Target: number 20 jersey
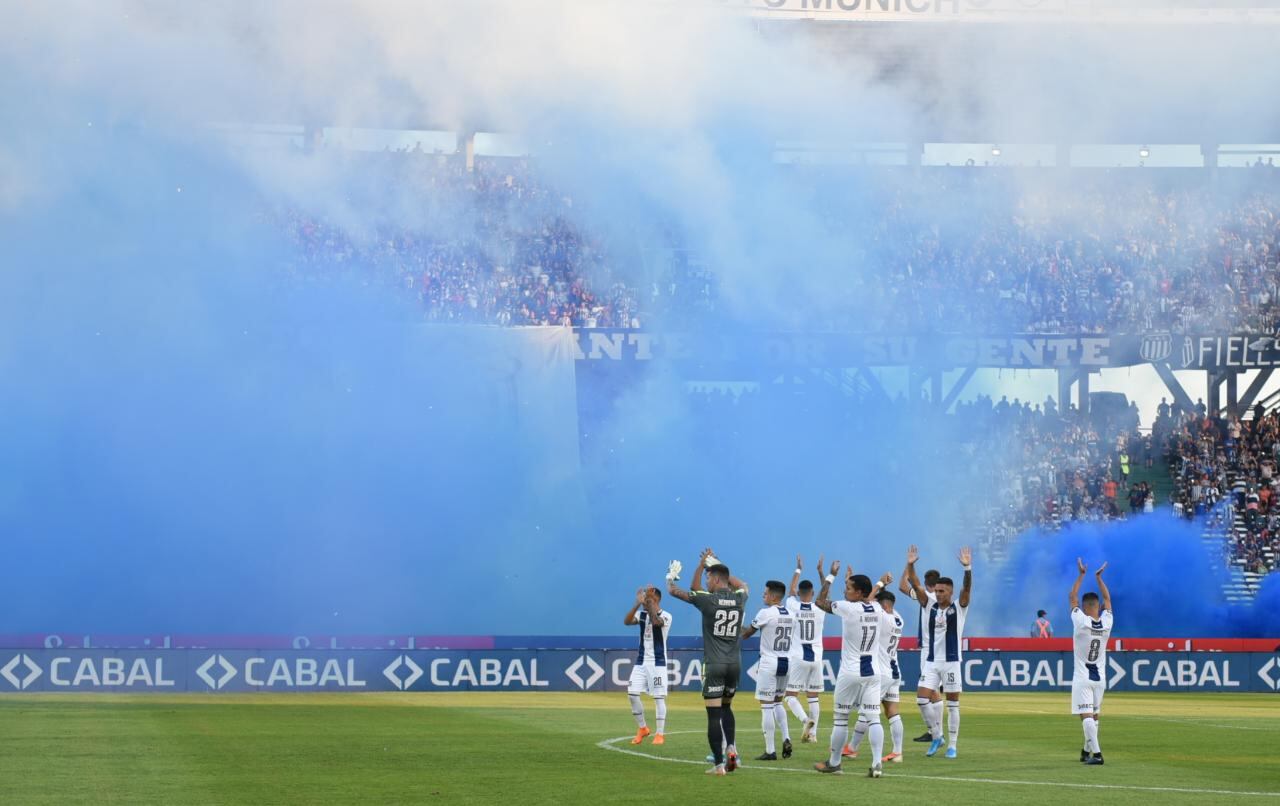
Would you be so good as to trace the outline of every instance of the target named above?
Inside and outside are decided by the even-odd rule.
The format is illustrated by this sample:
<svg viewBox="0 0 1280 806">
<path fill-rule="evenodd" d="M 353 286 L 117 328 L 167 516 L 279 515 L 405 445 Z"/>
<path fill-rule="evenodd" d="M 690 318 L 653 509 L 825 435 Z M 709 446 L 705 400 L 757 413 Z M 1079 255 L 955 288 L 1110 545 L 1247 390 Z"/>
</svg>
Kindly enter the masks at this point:
<svg viewBox="0 0 1280 806">
<path fill-rule="evenodd" d="M 1103 610 L 1095 621 L 1078 608 L 1074 608 L 1071 614 L 1073 629 L 1074 659 L 1074 673 L 1073 680 L 1077 682 L 1105 682 L 1107 669 L 1107 643 L 1113 627 L 1113 613 L 1109 610 Z"/>
</svg>

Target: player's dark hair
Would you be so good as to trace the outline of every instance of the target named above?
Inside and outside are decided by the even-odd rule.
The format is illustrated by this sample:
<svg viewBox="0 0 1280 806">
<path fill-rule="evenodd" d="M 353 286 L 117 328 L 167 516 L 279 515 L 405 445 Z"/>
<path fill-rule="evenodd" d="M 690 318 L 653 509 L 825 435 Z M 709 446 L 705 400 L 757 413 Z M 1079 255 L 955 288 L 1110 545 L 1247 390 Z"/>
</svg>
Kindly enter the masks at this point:
<svg viewBox="0 0 1280 806">
<path fill-rule="evenodd" d="M 1097 593 L 1091 592 L 1087 592 L 1082 598 L 1082 604 L 1087 604 L 1096 603 L 1099 601 L 1099 597 Z"/>
<path fill-rule="evenodd" d="M 662 597 L 661 590 L 656 587 L 650 587 L 650 591 L 654 594 L 659 601 Z"/>
<path fill-rule="evenodd" d="M 769 592 L 777 594 L 780 596 L 785 595 L 786 587 L 781 581 L 773 580 L 766 581 L 765 587 Z"/>
<path fill-rule="evenodd" d="M 935 585 L 940 579 L 940 572 L 935 569 L 930 569 L 925 572 L 923 579 L 926 586 Z"/>
<path fill-rule="evenodd" d="M 1046 616 L 1046 611 L 1044 610 L 1038 610 L 1037 612 L 1037 616 L 1038 618 L 1042 618 Z"/>
<path fill-rule="evenodd" d="M 728 566 L 718 562 L 717 564 L 713 565 L 708 568 L 708 575 L 717 575 L 725 577 L 727 579 L 730 575 L 730 571 Z"/>
<path fill-rule="evenodd" d="M 798 586 L 798 591 L 804 593 L 812 591 L 814 586 L 811 581 L 806 579 L 801 581 Z"/>
<path fill-rule="evenodd" d="M 867 575 L 860 574 L 856 574 L 850 578 L 853 588 L 865 597 L 870 594 L 873 588 L 873 584 Z"/>
<path fill-rule="evenodd" d="M 935 585 L 945 585 L 949 587 L 954 588 L 954 584 L 952 579 L 948 577 L 940 577 L 936 580 Z"/>
<path fill-rule="evenodd" d="M 887 589 L 882 589 L 875 597 L 877 601 L 884 602 L 896 602 L 896 595 Z"/>
</svg>

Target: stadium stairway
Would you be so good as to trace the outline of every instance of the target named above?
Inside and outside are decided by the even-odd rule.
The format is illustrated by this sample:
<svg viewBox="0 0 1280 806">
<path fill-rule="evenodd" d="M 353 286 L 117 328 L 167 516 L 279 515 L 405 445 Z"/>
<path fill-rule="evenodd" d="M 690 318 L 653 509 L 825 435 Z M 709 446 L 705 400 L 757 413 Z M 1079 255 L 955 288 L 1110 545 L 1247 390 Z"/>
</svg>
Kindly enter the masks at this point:
<svg viewBox="0 0 1280 806">
<path fill-rule="evenodd" d="M 1131 486 L 1144 481 L 1149 484 L 1154 494 L 1157 506 L 1167 504 L 1174 487 L 1169 465 L 1163 459 L 1159 459 L 1149 469 L 1139 465 L 1133 466 L 1129 481 Z"/>
</svg>

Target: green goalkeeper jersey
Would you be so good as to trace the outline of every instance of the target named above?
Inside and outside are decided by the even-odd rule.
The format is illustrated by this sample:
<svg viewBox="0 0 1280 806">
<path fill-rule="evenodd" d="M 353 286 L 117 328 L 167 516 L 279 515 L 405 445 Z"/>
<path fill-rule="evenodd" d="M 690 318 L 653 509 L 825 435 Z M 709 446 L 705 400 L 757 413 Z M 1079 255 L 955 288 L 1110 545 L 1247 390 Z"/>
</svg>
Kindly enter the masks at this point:
<svg viewBox="0 0 1280 806">
<path fill-rule="evenodd" d="M 740 662 L 741 632 L 744 620 L 744 609 L 748 596 L 746 590 L 726 588 L 715 592 L 691 591 L 691 602 L 702 612 L 702 632 L 704 651 L 704 664 L 720 663 L 735 664 Z"/>
</svg>

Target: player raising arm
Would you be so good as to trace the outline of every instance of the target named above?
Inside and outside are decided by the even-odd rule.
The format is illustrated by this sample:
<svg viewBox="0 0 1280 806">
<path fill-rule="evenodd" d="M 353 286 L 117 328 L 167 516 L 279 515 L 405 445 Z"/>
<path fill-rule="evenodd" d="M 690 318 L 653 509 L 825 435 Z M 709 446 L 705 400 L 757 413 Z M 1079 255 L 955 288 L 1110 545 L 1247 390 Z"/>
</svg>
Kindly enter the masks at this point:
<svg viewBox="0 0 1280 806">
<path fill-rule="evenodd" d="M 798 554 L 786 606 L 796 620 L 796 635 L 793 641 L 786 695 L 786 706 L 804 725 L 801 742 L 816 742 L 820 710 L 819 696 L 824 689 L 823 644 L 825 613 L 814 604 L 816 591 L 811 580 L 800 580 L 803 559 Z M 801 692 L 807 693 L 807 715 L 798 698 Z M 819 556 L 818 571 L 821 580 L 824 557 Z M 785 710 L 781 718 L 786 719 Z"/>
<path fill-rule="evenodd" d="M 926 717 L 931 719 L 930 730 L 934 738 L 926 755 L 933 757 L 941 747 L 942 718 L 940 711 L 932 702 L 935 693 L 942 690 L 946 699 L 948 747 L 945 758 L 956 759 L 960 717 L 959 699 L 962 688 L 962 651 L 963 632 L 972 589 L 972 553 L 968 547 L 961 548 L 958 557 L 964 569 L 963 586 L 958 599 L 953 600 L 953 583 L 950 578 L 940 577 L 931 596 L 921 590 L 913 565 L 918 553 L 913 545 L 909 551 L 907 570 L 910 585 L 916 592 L 917 600 L 928 606 L 924 628 L 924 645 L 921 650 L 922 677 L 917 692 L 917 701 Z"/>
<path fill-rule="evenodd" d="M 708 738 L 714 763 L 708 774 L 723 775 L 736 769 L 738 760 L 735 740 L 736 724 L 731 705 L 740 676 L 741 664 L 740 646 L 744 607 L 749 594 L 747 585 L 731 574 L 729 568 L 718 561 L 710 548 L 702 552 L 689 592 L 676 587 L 674 572 L 668 575 L 668 590 L 673 596 L 697 607 L 702 613 L 703 661 L 703 697 L 708 719 Z M 707 574 L 707 591 L 701 587 L 704 568 Z"/>
<path fill-rule="evenodd" d="M 918 548 L 913 545 L 908 548 L 907 564 L 899 584 L 899 591 L 908 596 L 918 604 L 917 637 L 920 648 L 924 646 L 924 631 L 927 609 L 934 602 L 933 591 L 941 574 L 935 569 L 930 569 L 925 572 L 922 590 L 911 582 L 914 577 L 914 565 L 918 558 Z M 926 727 L 924 734 L 912 740 L 916 742 L 930 743 L 942 733 L 934 734 L 933 724 L 936 720 L 941 725 L 942 709 L 942 696 L 936 690 L 930 699 L 919 695 L 919 682 L 925 675 L 927 668 L 922 651 L 917 688 L 917 703 Z"/>
<path fill-rule="evenodd" d="M 631 626 L 640 625 L 639 652 L 629 680 L 628 691 L 632 712 L 637 724 L 637 732 L 631 743 L 639 745 L 650 732 L 646 724 L 641 696 L 646 693 L 654 699 L 656 731 L 652 744 L 661 745 L 665 742 L 664 735 L 668 678 L 666 662 L 667 652 L 667 639 L 672 622 L 672 615 L 660 609 L 661 593 L 656 588 L 649 586 L 638 589 L 635 604 L 624 618 L 624 624 Z"/>
<path fill-rule="evenodd" d="M 1094 572 L 1101 596 L 1101 604 L 1097 593 L 1086 593 L 1081 601 L 1079 591 L 1088 569 L 1083 560 L 1078 558 L 1078 576 L 1069 593 L 1073 633 L 1074 664 L 1072 687 L 1072 712 L 1081 718 L 1084 737 L 1080 760 L 1089 765 L 1103 765 L 1104 761 L 1098 740 L 1100 710 L 1106 687 L 1107 647 L 1113 624 L 1110 593 L 1102 577 L 1108 563 L 1104 563 Z"/>
<path fill-rule="evenodd" d="M 755 760 L 762 761 L 777 761 L 775 746 L 775 729 L 778 717 L 782 717 L 782 727 L 784 731 L 783 758 L 790 758 L 792 751 L 784 710 L 781 705 L 788 676 L 791 644 L 794 637 L 795 622 L 793 614 L 783 604 L 783 597 L 786 590 L 782 582 L 771 580 L 766 583 L 763 607 L 742 634 L 744 640 L 760 632 L 760 656 L 756 678 L 756 698 L 762 706 L 762 729 L 765 741 L 765 752 Z"/>
<path fill-rule="evenodd" d="M 835 690 L 835 702 L 829 759 L 813 766 L 818 772 L 840 774 L 842 757 L 848 735 L 848 723 L 851 712 L 856 709 L 861 721 L 865 720 L 873 754 L 873 763 L 869 772 L 870 777 L 879 778 L 882 773 L 881 754 L 884 736 L 879 717 L 881 670 L 878 652 L 878 635 L 884 624 L 884 611 L 870 599 L 877 588 L 866 575 L 846 575 L 843 600 L 831 602 L 830 589 L 840 563 L 833 562 L 830 572 L 825 576 L 816 603 L 820 609 L 838 616 L 842 622 L 842 655 Z"/>
</svg>

